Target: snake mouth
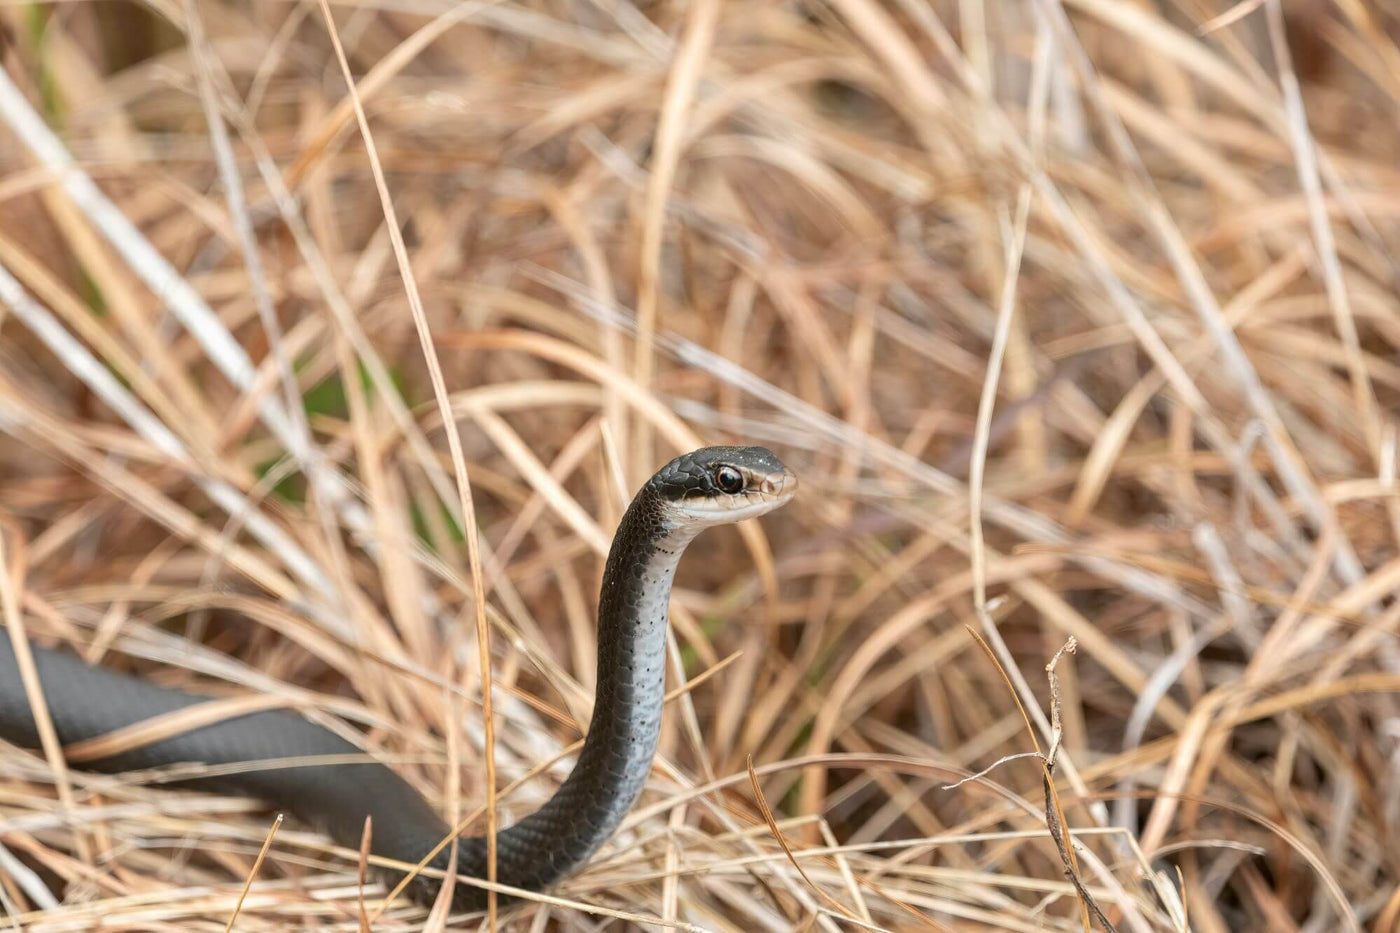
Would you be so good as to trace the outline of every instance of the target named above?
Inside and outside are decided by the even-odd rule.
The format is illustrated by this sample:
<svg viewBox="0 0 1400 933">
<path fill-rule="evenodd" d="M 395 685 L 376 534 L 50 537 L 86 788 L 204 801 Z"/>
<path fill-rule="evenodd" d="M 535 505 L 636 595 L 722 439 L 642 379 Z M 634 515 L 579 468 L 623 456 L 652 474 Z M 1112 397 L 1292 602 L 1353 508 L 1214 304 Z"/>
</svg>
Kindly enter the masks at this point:
<svg viewBox="0 0 1400 933">
<path fill-rule="evenodd" d="M 734 523 L 765 514 L 783 506 L 796 495 L 798 484 L 797 476 L 787 469 L 758 475 L 749 475 L 743 492 L 730 495 L 694 495 L 667 504 L 680 523 L 706 526 Z"/>
</svg>

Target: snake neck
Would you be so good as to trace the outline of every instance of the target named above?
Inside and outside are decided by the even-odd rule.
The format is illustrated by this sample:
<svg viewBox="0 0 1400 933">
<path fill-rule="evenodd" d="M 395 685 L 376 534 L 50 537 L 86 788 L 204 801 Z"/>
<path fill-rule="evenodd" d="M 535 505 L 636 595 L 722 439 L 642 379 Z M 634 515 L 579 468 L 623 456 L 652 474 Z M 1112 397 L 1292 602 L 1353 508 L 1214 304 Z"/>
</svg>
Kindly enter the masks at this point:
<svg viewBox="0 0 1400 933">
<path fill-rule="evenodd" d="M 528 845 L 531 853 L 528 877 L 517 877 L 508 882 L 522 886 L 551 884 L 588 860 L 613 833 L 639 795 L 648 776 L 657 745 L 664 699 L 668 608 L 674 573 L 685 548 L 699 531 L 670 520 L 663 500 L 645 486 L 626 512 L 615 535 L 605 569 L 599 603 L 597 690 L 590 727 L 575 768 L 555 795 L 539 810 L 504 833 Z"/>
</svg>

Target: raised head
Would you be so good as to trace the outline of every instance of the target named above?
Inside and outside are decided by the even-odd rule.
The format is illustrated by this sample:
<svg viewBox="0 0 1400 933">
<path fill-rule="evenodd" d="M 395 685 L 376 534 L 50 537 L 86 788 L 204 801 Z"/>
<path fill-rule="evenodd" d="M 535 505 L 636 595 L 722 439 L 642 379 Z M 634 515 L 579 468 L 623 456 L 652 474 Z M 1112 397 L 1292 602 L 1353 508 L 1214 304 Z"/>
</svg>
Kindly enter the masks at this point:
<svg viewBox="0 0 1400 933">
<path fill-rule="evenodd" d="M 769 512 L 787 503 L 795 494 L 798 484 L 796 476 L 770 451 L 762 447 L 717 446 L 698 449 L 676 458 L 659 471 L 647 485 L 661 500 L 670 517 L 679 524 L 699 527 L 736 522 Z"/>
</svg>

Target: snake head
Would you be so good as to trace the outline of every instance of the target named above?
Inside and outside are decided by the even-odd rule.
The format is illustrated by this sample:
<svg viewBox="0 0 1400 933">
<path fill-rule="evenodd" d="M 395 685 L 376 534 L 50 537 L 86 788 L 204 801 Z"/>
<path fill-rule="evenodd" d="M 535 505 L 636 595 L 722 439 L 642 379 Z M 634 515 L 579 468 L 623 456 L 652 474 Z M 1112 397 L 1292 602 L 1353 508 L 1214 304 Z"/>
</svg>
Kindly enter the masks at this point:
<svg viewBox="0 0 1400 933">
<path fill-rule="evenodd" d="M 797 477 L 770 451 L 762 447 L 717 446 L 704 448 L 680 456 L 661 469 L 648 484 L 661 499 L 678 524 L 705 526 L 737 522 L 769 512 L 787 503 L 797 491 Z"/>
</svg>

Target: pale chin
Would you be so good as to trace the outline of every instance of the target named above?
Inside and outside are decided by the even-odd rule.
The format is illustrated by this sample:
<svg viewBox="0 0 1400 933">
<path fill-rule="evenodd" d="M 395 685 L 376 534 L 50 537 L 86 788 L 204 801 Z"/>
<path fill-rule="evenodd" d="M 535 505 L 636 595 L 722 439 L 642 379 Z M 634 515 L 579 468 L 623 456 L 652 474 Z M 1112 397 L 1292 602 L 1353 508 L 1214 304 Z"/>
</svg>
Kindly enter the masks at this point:
<svg viewBox="0 0 1400 933">
<path fill-rule="evenodd" d="M 669 502 L 665 507 L 669 517 L 678 525 L 709 526 L 734 523 L 764 514 L 781 505 L 784 500 L 775 497 L 753 496 L 733 505 L 716 505 L 713 500 L 700 500 Z"/>
</svg>

